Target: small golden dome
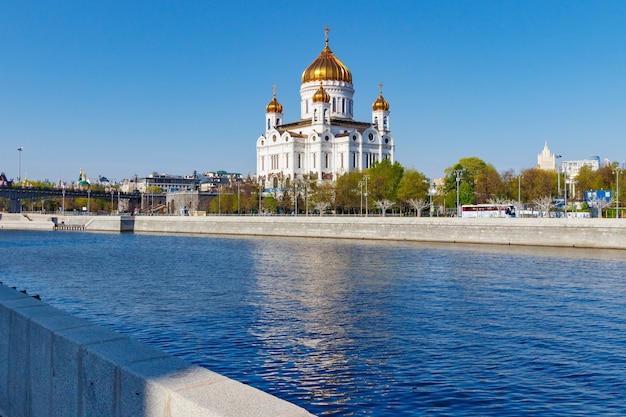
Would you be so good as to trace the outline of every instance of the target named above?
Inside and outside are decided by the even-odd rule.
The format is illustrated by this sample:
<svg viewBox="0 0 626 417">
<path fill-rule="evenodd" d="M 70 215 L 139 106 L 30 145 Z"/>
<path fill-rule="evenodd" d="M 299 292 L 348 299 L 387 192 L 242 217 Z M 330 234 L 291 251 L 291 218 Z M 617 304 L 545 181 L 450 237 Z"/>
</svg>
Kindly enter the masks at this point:
<svg viewBox="0 0 626 417">
<path fill-rule="evenodd" d="M 266 107 L 266 113 L 282 113 L 283 111 L 283 107 L 280 103 L 276 98 L 276 86 L 273 86 L 274 90 L 273 97 Z"/>
<path fill-rule="evenodd" d="M 390 106 L 389 105 L 389 104 L 384 98 L 382 94 L 382 84 L 383 83 L 379 84 L 380 88 L 380 94 L 379 96 L 373 104 L 371 108 L 375 111 L 380 111 L 380 110 L 384 111 L 388 111 Z"/>
<path fill-rule="evenodd" d="M 312 97 L 312 101 L 315 103 L 322 102 L 326 102 L 326 103 L 330 102 L 331 97 L 329 93 L 325 90 L 320 81 L 320 86 L 318 90 L 316 91 Z"/>
<path fill-rule="evenodd" d="M 352 76 L 350 71 L 332 52 L 328 45 L 328 27 L 326 27 L 326 45 L 321 53 L 305 70 L 302 75 L 302 83 L 314 81 L 331 80 L 352 83 Z"/>
</svg>

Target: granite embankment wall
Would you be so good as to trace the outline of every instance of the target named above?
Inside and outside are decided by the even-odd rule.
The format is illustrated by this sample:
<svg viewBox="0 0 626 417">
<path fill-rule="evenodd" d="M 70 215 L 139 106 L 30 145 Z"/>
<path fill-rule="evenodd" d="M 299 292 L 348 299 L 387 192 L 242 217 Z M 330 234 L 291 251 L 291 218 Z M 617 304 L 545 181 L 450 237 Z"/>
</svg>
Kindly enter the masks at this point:
<svg viewBox="0 0 626 417">
<path fill-rule="evenodd" d="M 502 218 L 482 219 L 442 218 L 392 217 L 336 217 L 332 216 L 316 217 L 276 217 L 272 216 L 244 217 L 213 216 L 209 217 L 135 217 L 134 232 L 196 233 L 224 235 L 259 235 L 263 236 L 358 239 L 455 243 L 472 243 L 518 245 L 626 249 L 626 221 L 619 219 L 511 219 Z"/>
<path fill-rule="evenodd" d="M 194 366 L 158 350 L 63 312 L 43 302 L 4 285 L 0 285 L 0 416 L 7 417 L 127 416 L 140 417 L 244 416 L 255 417 L 303 417 L 312 415 L 301 408 L 263 392 L 200 367 Z"/>
<path fill-rule="evenodd" d="M 68 216 L 57 218 L 57 223 L 67 225 L 82 225 L 86 231 L 154 233 L 188 233 L 222 235 L 237 235 L 386 240 L 450 243 L 468 243 L 618 249 L 626 249 L 626 219 L 528 218 L 509 219 L 505 218 L 480 219 L 413 217 L 351 217 L 329 216 L 159 216 Z M 17 219 L 0 217 L 0 228 L 15 228 L 52 229 L 51 216 L 31 215 L 29 221 L 17 215 Z"/>
</svg>

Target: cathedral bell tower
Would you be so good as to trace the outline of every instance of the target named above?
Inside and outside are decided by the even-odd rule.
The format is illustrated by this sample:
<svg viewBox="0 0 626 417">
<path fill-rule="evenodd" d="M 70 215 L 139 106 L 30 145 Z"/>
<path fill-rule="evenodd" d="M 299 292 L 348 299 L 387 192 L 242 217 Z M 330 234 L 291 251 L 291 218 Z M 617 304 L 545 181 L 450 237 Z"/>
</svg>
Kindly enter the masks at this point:
<svg viewBox="0 0 626 417">
<path fill-rule="evenodd" d="M 274 84 L 273 89 L 273 97 L 266 107 L 266 132 L 269 132 L 270 130 L 275 128 L 283 122 L 283 107 L 277 99 L 276 96 L 276 87 Z"/>
<path fill-rule="evenodd" d="M 390 132 L 389 113 L 389 104 L 384 98 L 382 94 L 382 89 L 383 85 L 381 82 L 379 85 L 380 89 L 380 93 L 378 98 L 376 100 L 372 105 L 372 124 L 379 132 L 386 133 Z"/>
</svg>

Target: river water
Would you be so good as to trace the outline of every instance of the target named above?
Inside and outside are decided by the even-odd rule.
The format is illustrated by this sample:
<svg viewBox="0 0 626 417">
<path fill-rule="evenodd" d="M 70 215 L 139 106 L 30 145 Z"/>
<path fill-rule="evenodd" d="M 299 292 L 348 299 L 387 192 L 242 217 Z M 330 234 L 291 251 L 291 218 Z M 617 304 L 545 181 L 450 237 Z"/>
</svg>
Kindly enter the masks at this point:
<svg viewBox="0 0 626 417">
<path fill-rule="evenodd" d="M 626 415 L 626 253 L 622 251 L 417 244 L 293 238 L 231 238 L 200 236 L 0 231 L 0 281 L 41 296 L 43 301 L 302 406 L 313 414 L 336 416 L 499 416 Z"/>
</svg>

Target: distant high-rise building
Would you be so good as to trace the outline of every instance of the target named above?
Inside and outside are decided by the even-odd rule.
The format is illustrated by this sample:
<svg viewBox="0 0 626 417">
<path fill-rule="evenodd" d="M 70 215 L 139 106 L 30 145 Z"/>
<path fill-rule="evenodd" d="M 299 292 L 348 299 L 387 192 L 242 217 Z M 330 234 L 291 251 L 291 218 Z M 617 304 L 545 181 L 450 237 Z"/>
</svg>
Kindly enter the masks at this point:
<svg viewBox="0 0 626 417">
<path fill-rule="evenodd" d="M 273 98 L 266 107 L 265 132 L 257 140 L 257 178 L 268 188 L 280 188 L 289 186 L 290 182 L 305 177 L 319 180 L 333 180 L 345 173 L 367 169 L 374 163 L 387 159 L 394 161 L 394 139 L 390 133 L 390 117 L 389 104 L 382 95 L 382 83 L 378 97 L 372 104 L 372 122 L 360 122 L 353 119 L 354 110 L 353 99 L 354 91 L 351 72 L 333 53 L 329 47 L 328 28 L 326 28 L 325 45 L 320 55 L 304 70 L 300 89 L 301 103 L 301 115 L 298 121 L 286 123 L 283 119 L 283 107 L 276 97 L 275 86 Z"/>
<path fill-rule="evenodd" d="M 545 142 L 542 152 L 538 155 L 536 168 L 548 171 L 557 171 L 556 158 L 555 154 L 551 153 L 548 147 L 547 142 Z"/>
</svg>

